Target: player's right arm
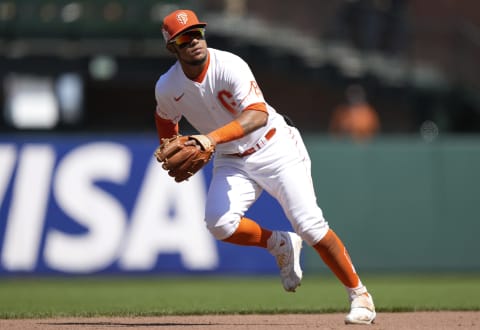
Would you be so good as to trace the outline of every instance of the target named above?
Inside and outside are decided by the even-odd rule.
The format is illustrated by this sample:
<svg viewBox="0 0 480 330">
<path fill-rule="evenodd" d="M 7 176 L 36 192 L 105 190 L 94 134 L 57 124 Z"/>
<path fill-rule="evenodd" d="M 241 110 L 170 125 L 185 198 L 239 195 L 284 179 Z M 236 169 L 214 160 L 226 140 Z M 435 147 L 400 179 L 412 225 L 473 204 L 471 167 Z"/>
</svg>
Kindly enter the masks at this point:
<svg viewBox="0 0 480 330">
<path fill-rule="evenodd" d="M 179 134 L 179 127 L 178 123 L 174 123 L 171 121 L 167 119 L 161 118 L 156 110 L 155 113 L 155 123 L 158 136 L 160 142 L 161 144 L 162 139 L 167 138 L 167 139 L 172 137 Z"/>
<path fill-rule="evenodd" d="M 169 91 L 167 87 L 171 85 L 167 82 L 168 78 L 166 73 L 160 77 L 155 86 L 155 91 L 156 107 L 154 115 L 155 124 L 157 133 L 160 142 L 161 144 L 162 139 L 167 139 L 179 134 L 179 127 L 178 123 L 181 117 L 181 114 L 177 113 L 173 107 L 172 108 L 168 102 Z"/>
</svg>

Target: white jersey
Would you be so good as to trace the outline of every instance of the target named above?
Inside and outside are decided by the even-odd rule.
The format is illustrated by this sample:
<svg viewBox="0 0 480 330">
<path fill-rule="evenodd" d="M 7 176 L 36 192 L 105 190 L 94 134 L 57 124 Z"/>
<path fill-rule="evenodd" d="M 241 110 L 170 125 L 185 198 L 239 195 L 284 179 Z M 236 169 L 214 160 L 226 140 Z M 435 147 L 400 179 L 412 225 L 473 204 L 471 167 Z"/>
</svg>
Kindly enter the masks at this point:
<svg viewBox="0 0 480 330">
<path fill-rule="evenodd" d="M 207 71 L 202 81 L 198 83 L 186 77 L 178 60 L 165 74 L 158 79 L 155 88 L 155 93 L 157 104 L 156 111 L 160 117 L 176 123 L 184 116 L 192 126 L 202 134 L 207 134 L 216 129 L 221 127 L 235 119 L 242 111 L 252 104 L 265 103 L 269 115 L 267 125 L 240 139 L 217 145 L 217 152 L 225 154 L 236 153 L 241 153 L 255 145 L 275 124 L 281 117 L 271 106 L 267 104 L 251 70 L 246 62 L 238 56 L 228 52 L 208 48 L 209 54 L 209 61 Z"/>
</svg>

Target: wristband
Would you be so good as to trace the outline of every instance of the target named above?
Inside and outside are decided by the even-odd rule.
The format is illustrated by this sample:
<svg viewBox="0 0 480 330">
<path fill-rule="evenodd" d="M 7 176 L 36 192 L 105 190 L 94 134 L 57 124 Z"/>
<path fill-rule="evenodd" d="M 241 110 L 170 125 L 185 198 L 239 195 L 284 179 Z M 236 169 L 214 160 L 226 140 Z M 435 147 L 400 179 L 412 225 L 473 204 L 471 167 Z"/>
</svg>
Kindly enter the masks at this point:
<svg viewBox="0 0 480 330">
<path fill-rule="evenodd" d="M 244 136 L 245 132 L 242 126 L 237 120 L 234 120 L 229 123 L 207 134 L 207 136 L 211 138 L 216 144 L 223 143 L 238 139 Z"/>
</svg>

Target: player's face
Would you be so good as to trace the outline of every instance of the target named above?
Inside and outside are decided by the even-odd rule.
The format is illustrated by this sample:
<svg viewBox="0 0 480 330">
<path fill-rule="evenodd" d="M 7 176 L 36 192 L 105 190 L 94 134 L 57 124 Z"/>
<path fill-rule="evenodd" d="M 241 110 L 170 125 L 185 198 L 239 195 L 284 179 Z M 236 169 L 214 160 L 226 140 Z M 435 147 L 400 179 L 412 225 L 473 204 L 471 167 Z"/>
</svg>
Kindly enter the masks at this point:
<svg viewBox="0 0 480 330">
<path fill-rule="evenodd" d="M 180 60 L 188 64 L 193 65 L 199 65 L 204 63 L 207 57 L 207 48 L 205 38 L 205 28 L 195 28 L 187 31 L 178 36 L 170 42 L 175 47 L 176 53 Z"/>
</svg>

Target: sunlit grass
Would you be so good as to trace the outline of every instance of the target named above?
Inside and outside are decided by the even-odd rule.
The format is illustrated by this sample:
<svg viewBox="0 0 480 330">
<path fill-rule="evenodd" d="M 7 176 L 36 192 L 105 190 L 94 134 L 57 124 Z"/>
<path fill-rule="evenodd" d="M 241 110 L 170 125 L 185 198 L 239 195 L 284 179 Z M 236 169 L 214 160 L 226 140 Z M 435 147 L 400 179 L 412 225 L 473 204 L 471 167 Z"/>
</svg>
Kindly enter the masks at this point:
<svg viewBox="0 0 480 330">
<path fill-rule="evenodd" d="M 301 287 L 294 293 L 284 292 L 278 277 L 187 277 L 173 278 L 169 277 L 127 278 L 110 277 L 86 278 L 21 278 L 0 280 L 0 318 L 26 318 L 72 316 L 144 316 L 192 314 L 311 313 L 344 312 L 349 308 L 345 290 L 333 276 L 311 275 L 305 277 Z M 480 310 L 480 275 L 407 275 L 397 276 L 387 275 L 381 276 L 377 275 L 363 276 L 363 280 L 374 297 L 378 311 L 462 310 Z"/>
</svg>

